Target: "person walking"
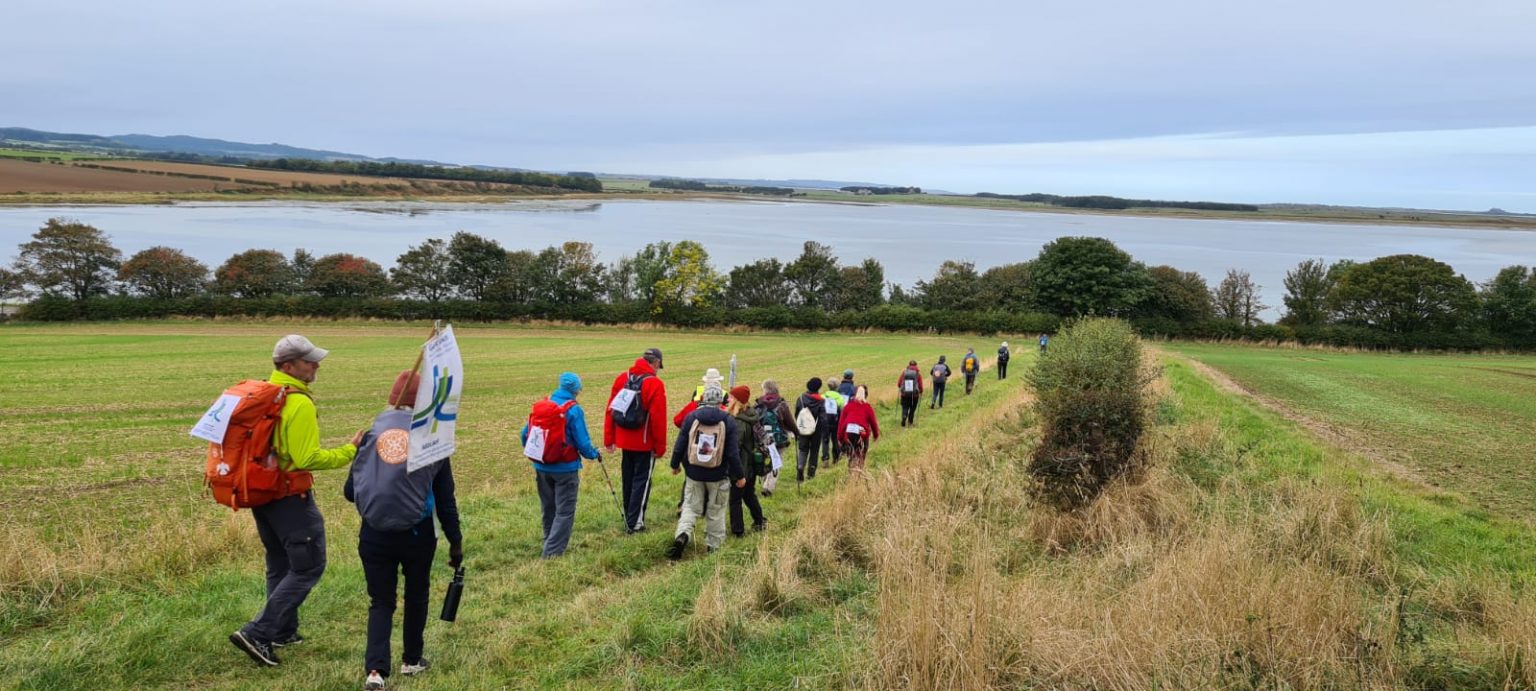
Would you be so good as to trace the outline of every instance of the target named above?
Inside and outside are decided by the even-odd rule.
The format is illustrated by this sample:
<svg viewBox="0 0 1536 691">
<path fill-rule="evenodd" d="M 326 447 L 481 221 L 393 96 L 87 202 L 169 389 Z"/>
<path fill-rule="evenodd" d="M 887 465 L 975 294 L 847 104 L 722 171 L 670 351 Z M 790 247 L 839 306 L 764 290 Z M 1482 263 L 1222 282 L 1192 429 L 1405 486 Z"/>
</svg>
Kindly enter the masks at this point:
<svg viewBox="0 0 1536 691">
<path fill-rule="evenodd" d="M 847 450 L 849 473 L 863 474 L 871 441 L 878 440 L 880 434 L 877 417 L 874 408 L 868 403 L 868 388 L 860 385 L 856 390 L 855 396 L 844 406 L 837 427 L 840 441 Z"/>
<path fill-rule="evenodd" d="M 794 408 L 794 418 L 797 440 L 797 482 L 815 478 L 822 435 L 821 417 L 824 410 L 824 400 L 820 392 L 823 381 L 819 378 L 813 377 L 807 381 L 806 390 L 797 398 Z"/>
<path fill-rule="evenodd" d="M 326 545 L 324 519 L 312 493 L 313 478 L 310 471 L 340 468 L 352 463 L 365 430 L 358 430 L 350 443 L 331 449 L 322 449 L 316 407 L 309 387 L 316 379 L 320 364 L 329 353 L 301 335 L 293 334 L 276 341 L 271 358 L 275 368 L 267 381 L 288 391 L 273 433 L 272 446 L 279 472 L 286 476 L 289 495 L 250 510 L 265 552 L 266 600 L 263 608 L 253 619 L 228 637 L 232 644 L 260 665 L 278 666 L 277 648 L 301 642 L 298 611 L 326 568 Z"/>
<path fill-rule="evenodd" d="M 946 362 L 946 356 L 941 355 L 930 372 L 933 386 L 930 409 L 937 407 L 942 409 L 944 402 L 944 396 L 947 380 L 953 374 Z"/>
<path fill-rule="evenodd" d="M 916 360 L 911 360 L 908 366 L 899 376 L 897 384 L 902 413 L 901 426 L 906 427 L 915 425 L 915 413 L 919 405 L 920 399 L 923 394 L 923 381 Z"/>
<path fill-rule="evenodd" d="M 1042 355 L 1047 352 L 1049 341 L 1050 340 L 1047 334 L 1041 333 L 1039 337 L 1039 350 Z"/>
<path fill-rule="evenodd" d="M 973 348 L 968 348 L 966 354 L 962 360 L 962 372 L 965 382 L 965 391 L 967 396 L 972 393 L 980 365 L 979 360 Z"/>
<path fill-rule="evenodd" d="M 604 417 L 604 448 L 611 455 L 617 447 L 622 450 L 621 463 L 622 500 L 628 534 L 645 531 L 645 518 L 655 457 L 666 453 L 666 389 L 656 372 L 664 368 L 662 352 L 657 348 L 650 348 L 625 372 L 620 374 L 613 384 Z"/>
<path fill-rule="evenodd" d="M 823 395 L 822 436 L 822 463 L 828 463 L 830 454 L 830 464 L 834 465 L 840 460 L 844 450 L 838 439 L 838 418 L 841 409 L 848 399 L 829 383 Z M 838 376 L 834 375 L 825 381 L 829 382 L 839 382 Z"/>
<path fill-rule="evenodd" d="M 1008 362 L 1011 356 L 1011 351 L 1007 341 L 1003 341 L 997 352 L 997 377 L 999 381 L 1007 379 L 1007 368 Z"/>
<path fill-rule="evenodd" d="M 699 518 L 705 519 L 705 544 L 708 552 L 713 552 L 723 543 L 726 533 L 726 513 L 730 486 L 745 487 L 745 481 L 739 453 L 741 431 L 734 418 L 720 407 L 725 393 L 717 386 L 706 386 L 699 408 L 687 418 L 674 446 L 670 464 L 674 475 L 686 470 L 684 508 L 666 556 L 673 560 L 681 559 Z"/>
<path fill-rule="evenodd" d="M 767 461 L 765 446 L 773 443 L 772 435 L 764 428 L 762 421 L 764 413 L 751 403 L 751 393 L 749 387 L 740 385 L 730 389 L 727 411 L 735 420 L 740 431 L 738 456 L 742 465 L 745 484 L 731 486 L 729 493 L 729 525 L 731 533 L 736 537 L 745 537 L 743 506 L 749 511 L 753 519 L 752 528 L 755 532 L 763 530 L 767 522 L 756 492 L 757 477 L 764 474 L 764 465 Z"/>
<path fill-rule="evenodd" d="M 586 427 L 585 412 L 577 402 L 583 387 L 580 377 L 571 371 L 560 374 L 557 388 L 545 399 L 535 403 L 521 434 L 524 450 L 535 471 L 535 482 L 541 506 L 543 543 L 541 557 L 546 559 L 561 556 L 566 551 L 573 528 L 578 499 L 582 458 L 601 462 L 601 456 L 592 444 Z M 529 445 L 530 434 L 535 438 L 537 444 Z"/>
<path fill-rule="evenodd" d="M 838 392 L 848 399 L 855 397 L 856 385 L 854 379 L 854 370 L 850 369 L 846 369 L 842 374 L 841 381 L 838 386 Z"/>
<path fill-rule="evenodd" d="M 449 566 L 457 570 L 464 560 L 463 542 L 450 459 L 445 459 L 411 472 L 406 464 L 413 407 L 421 377 L 409 369 L 398 374 L 390 392 L 387 406 L 364 436 L 343 489 L 346 500 L 353 502 L 361 518 L 357 551 L 362 564 L 370 602 L 367 620 L 367 640 L 364 657 L 365 689 L 383 690 L 391 668 L 390 644 L 400 576 L 404 576 L 403 652 L 400 674 L 410 676 L 426 671 L 431 665 L 423 655 L 425 626 L 428 616 L 431 570 L 438 542 L 433 517 L 434 512 L 449 543 Z"/>
<path fill-rule="evenodd" d="M 781 459 L 786 458 L 791 442 L 791 432 L 795 427 L 794 417 L 788 402 L 781 397 L 779 386 L 775 380 L 768 379 L 762 382 L 764 394 L 756 400 L 756 407 L 759 411 L 761 420 L 765 429 L 773 439 L 775 450 Z M 771 496 L 776 489 L 778 477 L 778 470 L 772 469 L 770 464 L 770 469 L 764 478 L 761 492 L 762 496 Z"/>
</svg>

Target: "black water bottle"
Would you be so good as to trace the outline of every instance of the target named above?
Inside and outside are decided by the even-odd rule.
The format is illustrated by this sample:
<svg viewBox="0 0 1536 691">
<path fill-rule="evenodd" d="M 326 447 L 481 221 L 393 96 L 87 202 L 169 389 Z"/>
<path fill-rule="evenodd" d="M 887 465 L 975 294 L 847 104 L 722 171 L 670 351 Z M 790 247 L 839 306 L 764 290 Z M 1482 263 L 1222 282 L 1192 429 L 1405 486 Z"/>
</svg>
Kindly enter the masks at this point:
<svg viewBox="0 0 1536 691">
<path fill-rule="evenodd" d="M 447 590 L 440 617 L 444 621 L 452 622 L 456 620 L 464 586 L 465 567 L 456 568 L 455 574 Z"/>
</svg>

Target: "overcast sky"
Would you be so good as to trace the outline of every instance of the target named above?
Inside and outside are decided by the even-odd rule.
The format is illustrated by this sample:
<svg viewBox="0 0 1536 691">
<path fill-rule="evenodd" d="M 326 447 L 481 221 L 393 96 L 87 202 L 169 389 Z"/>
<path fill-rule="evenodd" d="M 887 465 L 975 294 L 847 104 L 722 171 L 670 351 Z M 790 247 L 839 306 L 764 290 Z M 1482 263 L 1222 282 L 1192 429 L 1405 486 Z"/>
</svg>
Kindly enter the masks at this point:
<svg viewBox="0 0 1536 691">
<path fill-rule="evenodd" d="M 0 11 L 0 125 L 99 134 L 183 134 L 415 158 L 548 169 L 722 177 L 860 180 L 957 191 L 1096 193 L 1165 198 L 1536 210 L 1536 3 L 1531 0 L 1238 0 L 1011 2 L 761 2 L 529 0 L 271 0 L 261 3 L 158 0 L 154 3 L 8 0 Z"/>
</svg>

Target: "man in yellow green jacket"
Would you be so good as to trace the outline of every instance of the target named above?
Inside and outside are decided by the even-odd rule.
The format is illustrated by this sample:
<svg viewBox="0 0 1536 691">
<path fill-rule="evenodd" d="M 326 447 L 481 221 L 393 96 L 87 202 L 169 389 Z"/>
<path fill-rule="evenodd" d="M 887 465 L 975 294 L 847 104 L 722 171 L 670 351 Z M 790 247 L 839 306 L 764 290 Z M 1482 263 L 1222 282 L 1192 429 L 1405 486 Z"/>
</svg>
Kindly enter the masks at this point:
<svg viewBox="0 0 1536 691">
<path fill-rule="evenodd" d="M 230 636 L 230 641 L 259 664 L 277 666 L 276 648 L 302 642 L 298 629 L 298 609 L 323 573 L 327 562 L 324 520 L 315 501 L 309 471 L 347 467 L 354 458 L 363 430 L 359 430 L 350 443 L 331 449 L 321 449 L 316 407 L 308 386 L 314 382 L 320 363 L 329 353 L 299 335 L 289 335 L 278 341 L 273 352 L 274 369 L 268 382 L 289 388 L 274 434 L 273 447 L 281 470 L 287 473 L 292 493 L 281 499 L 251 509 L 265 551 L 267 596 L 265 607 L 254 619 Z"/>
</svg>

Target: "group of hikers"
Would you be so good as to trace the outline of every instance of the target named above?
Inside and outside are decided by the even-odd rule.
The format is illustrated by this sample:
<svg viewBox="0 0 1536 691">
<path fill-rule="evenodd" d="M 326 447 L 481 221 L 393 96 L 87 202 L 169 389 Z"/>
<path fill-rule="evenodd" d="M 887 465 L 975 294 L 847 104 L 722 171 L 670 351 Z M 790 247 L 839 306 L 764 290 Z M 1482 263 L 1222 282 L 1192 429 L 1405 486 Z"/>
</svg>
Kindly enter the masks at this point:
<svg viewBox="0 0 1536 691">
<path fill-rule="evenodd" d="M 580 400 L 584 385 L 577 373 L 562 372 L 552 393 L 534 404 L 520 435 L 524 455 L 531 462 L 542 511 L 542 558 L 557 558 L 567 550 L 574 526 L 583 460 L 597 461 L 620 508 L 627 535 L 644 532 L 655 461 L 665 458 L 673 474 L 684 474 L 678 520 L 665 556 L 676 561 L 684 556 L 701 518 L 706 552 L 720 548 L 728 534 L 743 538 L 749 514 L 753 531 L 763 531 L 768 523 L 759 495 L 772 496 L 790 445 L 795 445 L 795 482 L 812 480 L 821 465 L 834 465 L 846 457 L 851 474 L 863 474 L 871 443 L 881 437 L 868 386 L 856 382 L 853 369 L 826 378 L 812 377 L 791 403 L 773 379 L 762 381 L 756 398 L 748 385 L 729 386 L 717 368 L 707 369 L 687 404 L 669 418 L 677 433 L 668 445 L 668 407 L 662 350 L 651 347 L 613 380 L 602 415 L 602 450 L 593 443 Z M 430 573 L 441 534 L 449 543 L 449 567 L 460 568 L 465 554 L 449 458 L 412 471 L 408 468 L 409 434 L 420 376 L 413 370 L 400 371 L 372 427 L 358 431 L 347 445 L 321 449 L 317 411 L 309 389 L 327 352 L 299 334 L 279 339 L 272 353 L 274 369 L 265 384 L 278 389 L 280 410 L 271 422 L 270 453 L 278 477 L 276 498 L 250 507 L 265 552 L 267 600 L 260 613 L 229 637 L 231 642 L 261 665 L 278 666 L 277 649 L 300 644 L 298 610 L 327 566 L 325 525 L 314 495 L 311 471 L 351 466 L 342 492 L 362 516 L 358 546 L 369 598 L 364 689 L 383 689 L 392 669 L 390 643 L 400 579 L 404 580 L 403 652 L 399 673 L 410 676 L 429 669 L 422 639 L 428 614 Z M 903 426 L 912 426 L 925 384 L 914 360 L 897 379 Z M 941 407 L 950 369 L 942 355 L 930 371 L 931 407 Z M 970 395 L 982 364 L 974 350 L 968 350 L 959 367 Z M 620 493 L 615 493 L 602 457 L 620 453 Z M 1005 379 L 1011 349 L 1005 341 L 997 351 L 997 379 Z"/>
</svg>

